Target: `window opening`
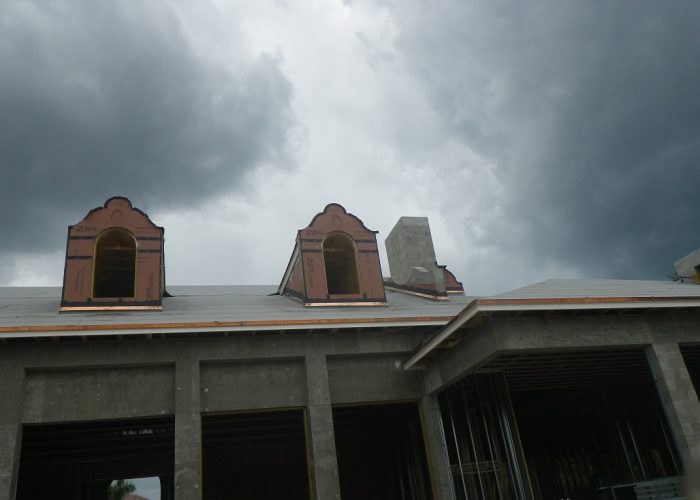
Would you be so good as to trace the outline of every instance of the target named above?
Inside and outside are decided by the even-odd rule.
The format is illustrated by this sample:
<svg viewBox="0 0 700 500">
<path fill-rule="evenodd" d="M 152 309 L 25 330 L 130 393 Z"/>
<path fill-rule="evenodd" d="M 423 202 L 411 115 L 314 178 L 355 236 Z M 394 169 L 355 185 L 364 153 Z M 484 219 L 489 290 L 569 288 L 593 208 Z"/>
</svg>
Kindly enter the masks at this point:
<svg viewBox="0 0 700 500">
<path fill-rule="evenodd" d="M 323 251 L 326 274 L 327 286 L 329 295 L 352 294 L 360 294 L 360 289 L 355 248 L 352 240 L 344 234 L 337 233 L 328 236 L 323 243 Z"/>
<path fill-rule="evenodd" d="M 109 485 L 108 490 L 108 500 L 161 500 L 161 494 L 160 478 L 155 476 L 153 477 L 122 479 L 113 480 Z"/>
<path fill-rule="evenodd" d="M 130 232 L 120 229 L 113 229 L 105 232 L 99 236 L 96 243 L 95 256 L 94 278 L 93 297 L 99 298 L 122 297 L 133 297 L 135 284 L 136 250 L 136 240 Z"/>
</svg>

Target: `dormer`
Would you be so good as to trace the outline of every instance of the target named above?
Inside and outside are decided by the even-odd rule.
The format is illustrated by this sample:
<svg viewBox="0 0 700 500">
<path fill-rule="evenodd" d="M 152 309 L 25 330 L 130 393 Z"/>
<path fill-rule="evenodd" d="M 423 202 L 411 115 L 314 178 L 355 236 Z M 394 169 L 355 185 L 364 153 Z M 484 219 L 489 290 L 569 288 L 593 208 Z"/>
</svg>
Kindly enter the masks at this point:
<svg viewBox="0 0 700 500">
<path fill-rule="evenodd" d="M 164 293 L 164 228 L 155 225 L 143 211 L 133 207 L 128 198 L 114 197 L 107 200 L 103 207 L 92 209 L 82 221 L 69 227 L 64 272 L 62 299 L 59 311 L 72 311 L 162 309 L 162 297 Z"/>
<path fill-rule="evenodd" d="M 280 295 L 286 295 L 301 301 L 306 306 L 350 306 L 387 305 L 383 284 L 376 237 L 377 232 L 366 228 L 360 219 L 349 213 L 339 204 L 331 203 L 320 213 L 315 216 L 307 227 L 298 231 L 294 250 L 278 291 Z"/>
</svg>

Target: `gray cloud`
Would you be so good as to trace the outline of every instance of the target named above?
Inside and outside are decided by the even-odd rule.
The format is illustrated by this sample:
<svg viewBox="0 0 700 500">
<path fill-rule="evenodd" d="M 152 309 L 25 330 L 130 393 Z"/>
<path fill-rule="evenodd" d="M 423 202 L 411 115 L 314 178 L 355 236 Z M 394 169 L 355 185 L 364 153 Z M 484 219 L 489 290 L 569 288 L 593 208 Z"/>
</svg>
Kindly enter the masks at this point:
<svg viewBox="0 0 700 500">
<path fill-rule="evenodd" d="M 270 55 L 234 55 L 236 70 L 219 66 L 200 54 L 188 38 L 177 11 L 165 2 L 36 2 L 5 2 L 0 12 L 0 228 L 0 250 L 14 252 L 62 246 L 67 226 L 112 195 L 127 195 L 142 209 L 194 206 L 239 186 L 244 174 L 262 163 L 272 163 L 283 169 L 293 164 L 293 153 L 288 144 L 296 122 L 290 106 L 293 95 L 292 85 L 282 72 L 277 58 Z"/>
<path fill-rule="evenodd" d="M 672 269 L 673 261 L 700 245 L 700 195 L 700 32 L 697 28 L 700 6 L 697 2 L 543 2 L 495 1 L 467 2 L 457 0 L 437 3 L 407 2 L 379 3 L 390 11 L 398 30 L 394 44 L 401 63 L 420 84 L 451 135 L 497 165 L 496 172 L 504 188 L 503 198 L 483 207 L 484 214 L 498 207 L 498 216 L 479 241 L 512 257 L 509 265 L 545 269 L 554 264 L 587 276 L 663 279 Z M 458 186 L 445 202 L 450 203 L 461 194 Z"/>
</svg>

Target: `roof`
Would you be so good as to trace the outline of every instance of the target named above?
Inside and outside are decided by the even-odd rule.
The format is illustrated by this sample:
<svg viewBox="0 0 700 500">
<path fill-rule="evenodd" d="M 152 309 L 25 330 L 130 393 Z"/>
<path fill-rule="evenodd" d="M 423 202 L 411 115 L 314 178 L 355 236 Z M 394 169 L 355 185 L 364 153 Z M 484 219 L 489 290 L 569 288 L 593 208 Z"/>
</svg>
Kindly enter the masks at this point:
<svg viewBox="0 0 700 500">
<path fill-rule="evenodd" d="M 679 308 L 700 308 L 700 286 L 669 281 L 557 279 L 545 281 L 489 297 L 474 298 L 454 319 L 424 344 L 419 347 L 402 365 L 407 369 L 413 366 L 450 338 L 456 332 L 465 327 L 474 319 L 483 314 L 530 311 L 535 312 L 593 310 L 604 311 L 614 309 L 641 309 L 645 310 Z"/>
<path fill-rule="evenodd" d="M 163 298 L 164 309 L 160 311 L 110 311 L 70 313 L 58 313 L 61 291 L 60 287 L 0 287 L 0 333 L 3 337 L 46 335 L 126 334 L 274 330 L 375 327 L 382 326 L 445 326 L 436 337 L 456 331 L 479 312 L 525 310 L 637 308 L 672 307 L 700 307 L 700 286 L 666 281 L 601 280 L 557 280 L 546 281 L 489 297 L 450 295 L 449 301 L 436 301 L 387 290 L 387 307 L 327 307 L 309 308 L 287 297 L 276 295 L 276 286 L 176 286 L 168 289 L 173 296 Z"/>
<path fill-rule="evenodd" d="M 615 280 L 607 279 L 552 279 L 489 297 L 491 299 L 567 299 L 629 297 L 648 298 L 664 297 L 668 298 L 689 297 L 695 297 L 700 298 L 700 286 L 669 281 Z"/>
<path fill-rule="evenodd" d="M 58 313 L 61 294 L 61 287 L 0 287 L 0 336 L 11 336 L 71 334 L 158 333 L 176 333 L 190 331 L 236 331 L 329 328 L 354 328 L 372 325 L 393 326 L 444 325 L 459 313 L 474 297 L 451 296 L 450 301 L 440 302 L 387 291 L 387 307 L 325 307 L 309 308 L 287 297 L 276 295 L 276 286 L 176 286 L 167 288 L 173 297 L 163 297 L 163 311 L 107 311 Z"/>
</svg>

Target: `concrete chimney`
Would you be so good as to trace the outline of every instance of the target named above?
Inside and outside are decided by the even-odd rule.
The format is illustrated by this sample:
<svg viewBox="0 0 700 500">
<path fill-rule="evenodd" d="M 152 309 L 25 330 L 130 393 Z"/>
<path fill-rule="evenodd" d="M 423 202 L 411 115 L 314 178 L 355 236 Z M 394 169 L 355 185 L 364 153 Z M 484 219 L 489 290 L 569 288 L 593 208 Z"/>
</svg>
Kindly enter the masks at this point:
<svg viewBox="0 0 700 500">
<path fill-rule="evenodd" d="M 446 295 L 446 288 L 443 268 L 437 266 L 435 253 L 427 217 L 401 217 L 388 236 L 385 241 L 392 283 L 404 287 L 430 290 L 435 294 Z"/>
<path fill-rule="evenodd" d="M 700 249 L 698 249 L 675 262 L 674 267 L 678 276 L 683 283 L 695 283 L 700 284 Z"/>
</svg>

